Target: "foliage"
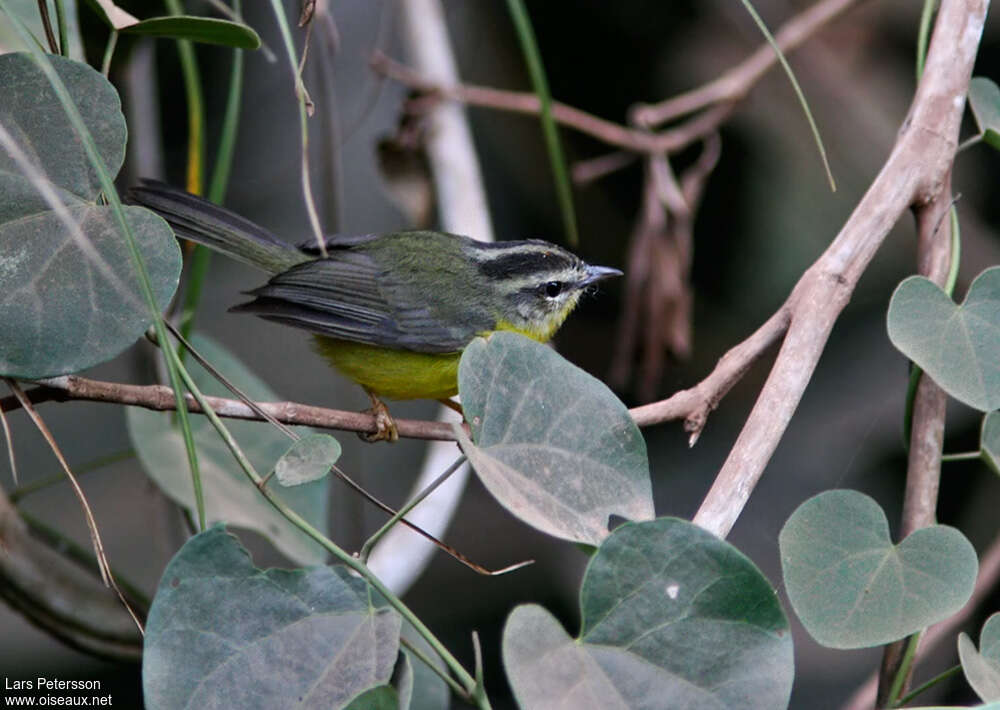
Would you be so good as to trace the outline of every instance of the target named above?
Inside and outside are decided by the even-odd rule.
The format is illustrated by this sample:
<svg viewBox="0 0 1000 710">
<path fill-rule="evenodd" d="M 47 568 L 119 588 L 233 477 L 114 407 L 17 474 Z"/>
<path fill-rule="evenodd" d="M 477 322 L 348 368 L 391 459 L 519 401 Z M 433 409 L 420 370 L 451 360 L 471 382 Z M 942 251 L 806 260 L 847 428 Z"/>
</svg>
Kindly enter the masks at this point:
<svg viewBox="0 0 1000 710">
<path fill-rule="evenodd" d="M 474 341 L 462 354 L 458 381 L 467 427 L 455 426 L 456 438 L 480 480 L 501 506 L 527 525 L 593 553 L 579 587 L 581 625 L 574 636 L 550 609 L 536 603 L 517 606 L 507 617 L 502 640 L 503 667 L 520 707 L 654 708 L 741 708 L 767 710 L 788 705 L 794 674 L 792 635 L 776 589 L 754 563 L 731 545 L 690 522 L 656 515 L 646 442 L 628 409 L 606 386 L 547 347 L 516 334 L 501 332 Z M 467 671 L 432 632 L 358 560 L 328 539 L 329 472 L 342 455 L 340 442 L 326 434 L 288 432 L 264 422 L 228 422 L 239 455 L 205 417 L 184 430 L 174 413 L 131 408 L 125 415 L 131 443 L 150 480 L 183 508 L 217 525 L 190 537 L 163 571 L 147 622 L 143 663 L 144 701 L 148 707 L 442 708 L 454 694 L 481 707 L 490 707 L 481 668 Z M 124 353 L 157 321 L 141 296 L 145 287 L 164 311 L 175 296 L 182 262 L 176 241 L 163 220 L 140 207 L 125 207 L 122 221 L 102 174 L 117 175 L 124 160 L 127 131 L 117 92 L 108 80 L 83 63 L 56 56 L 49 58 L 98 149 L 95 159 L 38 58 L 18 53 L 0 56 L 0 265 L 0 376 L 31 380 L 80 371 Z M 835 489 L 806 500 L 787 520 L 778 538 L 784 587 L 796 616 L 814 640 L 832 648 L 855 649 L 897 642 L 957 613 L 972 595 L 978 569 L 975 548 L 957 528 L 926 526 L 893 544 L 886 515 L 876 501 L 858 492 Z M 889 339 L 954 399 L 983 413 L 979 457 L 1000 474 L 1000 266 L 981 272 L 960 305 L 926 277 L 909 277 L 896 288 L 886 316 Z M 191 17 L 135 19 L 107 0 L 92 0 L 88 7 L 114 31 L 256 48 L 261 39 L 242 22 Z M 985 703 L 1000 700 L 1000 614 L 985 623 L 977 648 L 965 633 L 957 639 L 966 680 Z M 278 396 L 225 348 L 197 336 L 191 344 L 252 401 L 277 401 Z M 568 226 L 573 213 L 538 52 L 520 2 L 512 2 L 539 90 Z M 1000 148 L 997 85 L 977 77 L 968 96 L 983 142 Z M 254 530 L 301 569 L 259 569 L 224 524 Z M 192 393 L 228 394 L 209 369 L 193 364 L 180 370 Z M 180 462 L 196 451 L 195 485 Z M 141 269 L 126 246 L 127 232 L 135 233 Z"/>
</svg>

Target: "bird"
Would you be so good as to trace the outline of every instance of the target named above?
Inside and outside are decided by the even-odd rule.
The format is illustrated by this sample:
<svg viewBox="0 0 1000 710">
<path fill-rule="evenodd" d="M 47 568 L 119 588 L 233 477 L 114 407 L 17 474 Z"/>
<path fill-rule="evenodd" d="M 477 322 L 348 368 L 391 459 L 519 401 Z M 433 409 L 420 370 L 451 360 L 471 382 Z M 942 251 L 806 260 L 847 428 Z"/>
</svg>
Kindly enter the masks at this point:
<svg viewBox="0 0 1000 710">
<path fill-rule="evenodd" d="M 383 400 L 435 399 L 462 411 L 450 398 L 458 393 L 457 376 L 461 353 L 474 338 L 509 330 L 546 343 L 576 306 L 581 295 L 600 281 L 623 274 L 619 269 L 591 265 L 557 245 L 536 239 L 484 243 L 465 236 L 429 230 L 325 237 L 322 250 L 316 240 L 295 245 L 234 212 L 165 183 L 146 179 L 127 191 L 128 202 L 147 207 L 165 219 L 179 238 L 196 242 L 268 273 L 267 283 L 246 293 L 253 298 L 229 309 L 312 332 L 318 351 L 333 368 L 364 388 L 371 401 L 376 431 L 362 435 L 367 441 L 396 440 L 399 432 Z"/>
</svg>

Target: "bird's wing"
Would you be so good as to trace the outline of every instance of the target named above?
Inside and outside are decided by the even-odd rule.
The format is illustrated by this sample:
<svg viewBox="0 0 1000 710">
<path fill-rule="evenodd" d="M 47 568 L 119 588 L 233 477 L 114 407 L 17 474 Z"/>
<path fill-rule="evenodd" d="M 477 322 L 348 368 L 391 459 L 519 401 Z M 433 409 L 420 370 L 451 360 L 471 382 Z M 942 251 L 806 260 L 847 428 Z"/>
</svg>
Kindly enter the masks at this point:
<svg viewBox="0 0 1000 710">
<path fill-rule="evenodd" d="M 301 328 L 320 335 L 378 346 L 432 353 L 458 352 L 482 329 L 469 324 L 456 324 L 453 318 L 442 317 L 426 299 L 429 294 L 418 294 L 379 269 L 369 254 L 351 249 L 331 251 L 329 258 L 306 262 L 274 276 L 266 285 L 250 292 L 256 299 L 231 310 L 252 313 L 266 319 Z"/>
</svg>

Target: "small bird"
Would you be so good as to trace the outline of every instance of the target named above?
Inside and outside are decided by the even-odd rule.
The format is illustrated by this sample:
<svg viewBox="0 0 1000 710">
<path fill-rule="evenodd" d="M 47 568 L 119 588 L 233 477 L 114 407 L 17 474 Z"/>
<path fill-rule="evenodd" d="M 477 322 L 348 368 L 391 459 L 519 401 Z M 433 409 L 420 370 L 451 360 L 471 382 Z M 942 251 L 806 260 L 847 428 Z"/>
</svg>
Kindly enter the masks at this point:
<svg viewBox="0 0 1000 710">
<path fill-rule="evenodd" d="M 457 370 L 462 351 L 475 338 L 500 330 L 514 331 L 544 343 L 550 339 L 576 305 L 582 292 L 604 278 L 623 275 L 618 269 L 589 265 L 573 254 L 541 239 L 487 243 L 462 236 L 432 231 L 412 231 L 326 238 L 325 257 L 316 242 L 294 246 L 233 212 L 161 182 L 146 180 L 129 190 L 129 202 L 150 208 L 164 218 L 181 238 L 192 240 L 271 274 L 268 283 L 247 293 L 255 298 L 230 309 L 306 330 L 316 335 L 317 349 L 335 369 L 363 387 L 370 397 L 377 429 L 363 438 L 372 441 L 398 439 L 396 427 L 382 399 L 437 399 L 457 409 L 449 398 L 457 393 Z"/>
</svg>

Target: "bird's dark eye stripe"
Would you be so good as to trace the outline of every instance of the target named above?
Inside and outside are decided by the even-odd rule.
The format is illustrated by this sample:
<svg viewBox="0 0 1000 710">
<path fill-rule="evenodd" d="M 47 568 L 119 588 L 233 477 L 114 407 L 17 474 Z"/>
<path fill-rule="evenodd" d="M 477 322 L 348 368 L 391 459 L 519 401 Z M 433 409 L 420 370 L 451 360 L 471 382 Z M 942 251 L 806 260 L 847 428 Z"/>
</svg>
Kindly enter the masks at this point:
<svg viewBox="0 0 1000 710">
<path fill-rule="evenodd" d="M 566 255 L 554 251 L 542 252 L 532 250 L 509 254 L 478 263 L 478 267 L 482 274 L 488 278 L 497 279 L 512 277 L 530 276 L 535 274 L 554 273 L 576 267 L 576 263 Z"/>
</svg>

